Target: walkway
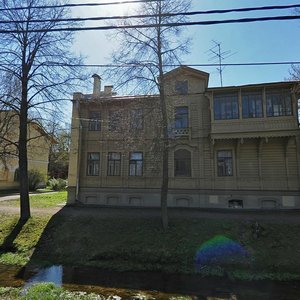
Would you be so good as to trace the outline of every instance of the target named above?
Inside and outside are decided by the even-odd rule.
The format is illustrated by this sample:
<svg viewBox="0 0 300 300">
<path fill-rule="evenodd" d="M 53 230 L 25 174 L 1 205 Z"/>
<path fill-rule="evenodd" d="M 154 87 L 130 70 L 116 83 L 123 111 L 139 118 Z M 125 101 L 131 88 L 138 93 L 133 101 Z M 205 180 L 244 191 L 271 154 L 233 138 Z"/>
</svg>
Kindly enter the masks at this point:
<svg viewBox="0 0 300 300">
<path fill-rule="evenodd" d="M 20 197 L 19 193 L 13 193 L 15 194 L 4 196 L 0 196 L 0 202 L 3 201 L 16 200 L 20 198 Z M 30 195 L 31 196 L 33 195 L 50 194 L 57 193 L 55 192 L 47 192 L 43 193 L 35 192 L 31 192 Z"/>
</svg>

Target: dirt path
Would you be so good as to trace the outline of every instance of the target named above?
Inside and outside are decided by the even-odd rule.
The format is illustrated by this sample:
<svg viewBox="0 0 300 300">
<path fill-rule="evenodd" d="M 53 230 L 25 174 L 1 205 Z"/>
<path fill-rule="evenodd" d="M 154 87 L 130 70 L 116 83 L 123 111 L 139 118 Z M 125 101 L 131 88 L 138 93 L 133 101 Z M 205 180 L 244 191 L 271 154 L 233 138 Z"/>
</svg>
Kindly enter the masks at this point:
<svg viewBox="0 0 300 300">
<path fill-rule="evenodd" d="M 201 209 L 169 208 L 169 218 L 205 219 L 228 220 L 259 221 L 263 221 L 291 223 L 300 223 L 300 211 L 298 210 L 283 211 L 267 210 L 231 210 L 221 209 L 215 210 Z M 71 217 L 90 216 L 107 219 L 124 218 L 134 218 L 138 219 L 143 218 L 147 218 L 160 219 L 160 208 L 123 208 L 101 207 L 77 207 L 55 206 L 56 207 L 42 208 L 31 208 L 32 215 L 52 215 L 57 213 Z M 19 214 L 19 207 L 6 206 L 0 205 L 0 212 L 11 214 Z"/>
</svg>

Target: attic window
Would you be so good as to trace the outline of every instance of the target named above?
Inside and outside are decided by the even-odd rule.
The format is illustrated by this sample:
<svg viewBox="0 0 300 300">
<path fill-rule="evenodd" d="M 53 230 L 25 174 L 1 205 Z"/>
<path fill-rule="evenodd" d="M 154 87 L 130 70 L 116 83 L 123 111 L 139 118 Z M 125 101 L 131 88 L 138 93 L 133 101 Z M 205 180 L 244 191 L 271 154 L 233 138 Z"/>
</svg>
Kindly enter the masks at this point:
<svg viewBox="0 0 300 300">
<path fill-rule="evenodd" d="M 175 89 L 176 93 L 181 94 L 179 95 L 184 95 L 188 94 L 188 81 L 186 80 L 184 81 L 176 81 L 175 84 Z"/>
</svg>

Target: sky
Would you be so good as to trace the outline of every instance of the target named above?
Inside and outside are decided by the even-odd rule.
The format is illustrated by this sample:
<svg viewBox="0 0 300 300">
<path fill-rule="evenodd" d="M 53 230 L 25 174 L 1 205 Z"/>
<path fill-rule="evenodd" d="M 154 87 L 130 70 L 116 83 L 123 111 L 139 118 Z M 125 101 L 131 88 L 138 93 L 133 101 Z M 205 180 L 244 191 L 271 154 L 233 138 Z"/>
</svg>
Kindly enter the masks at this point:
<svg viewBox="0 0 300 300">
<path fill-rule="evenodd" d="M 287 21 L 275 21 L 240 24 L 228 24 L 205 26 L 190 26 L 186 28 L 183 34 L 192 37 L 190 53 L 182 58 L 184 64 L 201 64 L 216 63 L 209 54 L 209 49 L 213 47 L 213 40 L 221 43 L 221 51 L 230 51 L 231 56 L 223 60 L 224 63 L 278 62 L 283 61 L 300 61 L 300 20 L 291 20 Z M 258 83 L 282 81 L 289 78 L 290 65 L 280 66 L 258 66 L 226 67 L 223 71 L 223 86 L 250 84 Z M 113 49 L 118 47 L 117 42 L 108 38 L 111 32 L 97 31 L 82 32 L 76 33 L 73 49 L 75 53 L 84 55 L 86 64 L 107 64 L 111 62 L 110 55 Z M 297 4 L 300 2 L 289 0 L 245 0 L 241 1 L 227 0 L 193 0 L 191 10 L 208 10 L 263 6 Z M 84 7 L 72 9 L 72 15 L 82 17 L 124 15 L 129 13 L 139 4 L 121 4 L 110 6 L 102 6 L 90 8 Z M 234 13 L 223 15 L 199 16 L 193 17 L 190 21 L 215 20 L 220 20 L 228 18 L 243 18 L 264 16 L 290 15 L 295 13 L 294 9 L 280 10 L 256 12 Z M 219 74 L 215 67 L 197 67 L 197 69 L 210 73 L 209 87 L 220 86 Z M 103 22 L 85 23 L 85 26 L 102 26 Z M 89 69 L 91 75 L 95 73 L 102 74 L 103 69 Z M 86 2 L 111 2 L 111 0 L 92 0 Z M 110 85 L 109 79 L 105 78 L 103 84 Z M 73 0 L 72 3 L 82 3 L 84 0 Z M 92 91 L 92 79 L 90 83 Z"/>
</svg>

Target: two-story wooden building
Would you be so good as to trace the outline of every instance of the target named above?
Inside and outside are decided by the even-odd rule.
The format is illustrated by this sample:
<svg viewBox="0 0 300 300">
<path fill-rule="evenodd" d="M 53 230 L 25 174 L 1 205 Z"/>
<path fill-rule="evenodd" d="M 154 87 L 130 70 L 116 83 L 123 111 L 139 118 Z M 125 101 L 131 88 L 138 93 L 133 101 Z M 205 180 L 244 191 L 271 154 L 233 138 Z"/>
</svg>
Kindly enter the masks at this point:
<svg viewBox="0 0 300 300">
<path fill-rule="evenodd" d="M 169 192 L 168 205 L 181 207 L 240 208 L 300 208 L 300 136 L 297 106 L 299 90 L 299 82 L 281 82 L 217 88 L 208 88 L 209 74 L 187 67 L 179 67 L 165 75 L 168 113 L 170 146 L 169 153 Z M 107 86 L 101 92 L 99 76 L 94 75 L 94 92 L 90 96 L 75 92 L 73 102 L 72 127 L 72 138 L 69 173 L 69 204 L 79 202 L 85 204 L 130 206 L 160 206 L 161 169 L 161 127 L 158 95 L 119 96 L 112 92 L 112 86 Z"/>
<path fill-rule="evenodd" d="M 19 134 L 19 119 L 16 113 L 10 110 L 0 111 L 0 190 L 15 189 L 19 189 L 19 169 L 18 150 L 15 144 L 18 144 Z M 28 170 L 38 170 L 44 177 L 44 184 L 46 184 L 48 168 L 50 146 L 56 142 L 52 136 L 45 132 L 41 126 L 34 122 L 28 122 L 27 126 L 28 128 L 28 141 L 27 145 L 28 157 Z"/>
</svg>

